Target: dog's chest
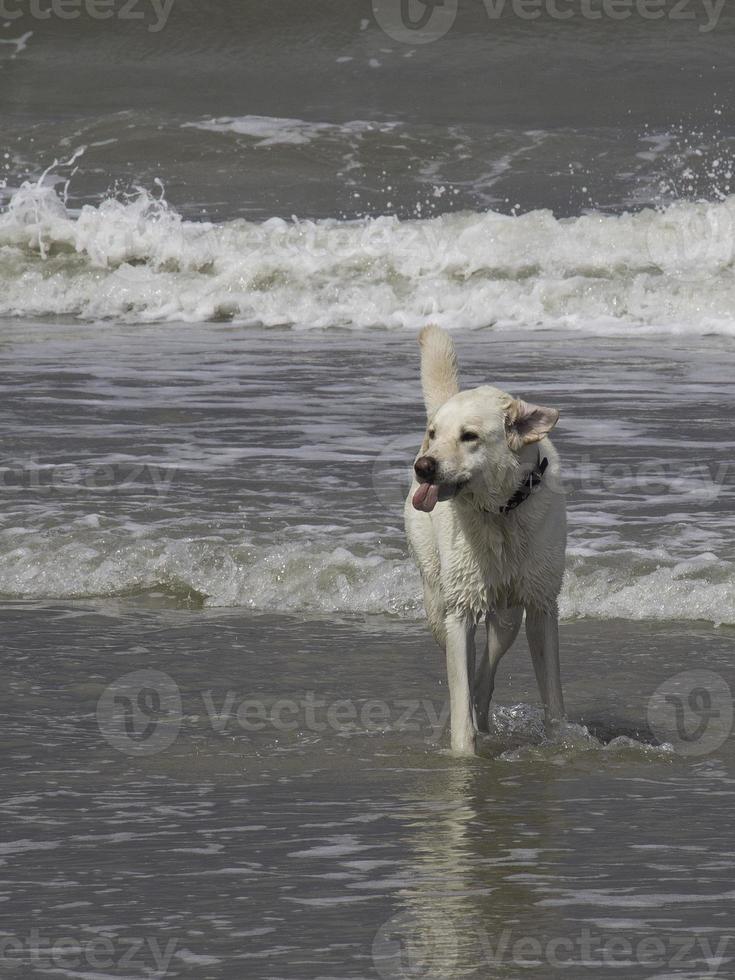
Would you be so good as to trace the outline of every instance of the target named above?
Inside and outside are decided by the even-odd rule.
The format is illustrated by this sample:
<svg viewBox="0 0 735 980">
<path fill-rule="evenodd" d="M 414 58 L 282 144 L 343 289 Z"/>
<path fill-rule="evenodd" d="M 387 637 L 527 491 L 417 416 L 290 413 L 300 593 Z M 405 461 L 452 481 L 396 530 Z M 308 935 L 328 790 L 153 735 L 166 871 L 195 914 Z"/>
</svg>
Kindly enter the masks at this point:
<svg viewBox="0 0 735 980">
<path fill-rule="evenodd" d="M 497 607 L 515 604 L 520 598 L 525 551 L 522 532 L 503 521 L 488 520 L 480 516 L 469 515 L 465 517 L 457 516 L 445 529 L 444 540 L 439 542 L 443 590 L 449 607 L 468 610 L 478 617 Z"/>
</svg>

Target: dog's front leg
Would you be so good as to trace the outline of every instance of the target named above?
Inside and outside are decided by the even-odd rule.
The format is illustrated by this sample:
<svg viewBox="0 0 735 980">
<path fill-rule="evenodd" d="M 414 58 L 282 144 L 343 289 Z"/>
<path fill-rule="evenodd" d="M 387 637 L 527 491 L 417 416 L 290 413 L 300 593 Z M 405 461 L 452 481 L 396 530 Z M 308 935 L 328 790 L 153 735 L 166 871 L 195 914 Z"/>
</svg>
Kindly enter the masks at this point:
<svg viewBox="0 0 735 980">
<path fill-rule="evenodd" d="M 451 730 L 451 747 L 454 752 L 465 755 L 473 755 L 475 751 L 475 730 L 472 709 L 470 670 L 474 660 L 474 637 L 475 627 L 471 617 L 459 612 L 451 612 L 446 617 L 446 650 L 448 685 L 450 698 Z"/>
<path fill-rule="evenodd" d="M 542 699 L 544 704 L 547 726 L 564 718 L 564 706 L 560 674 L 558 628 L 558 617 L 556 612 L 546 612 L 527 606 L 526 613 L 526 632 Z"/>
</svg>

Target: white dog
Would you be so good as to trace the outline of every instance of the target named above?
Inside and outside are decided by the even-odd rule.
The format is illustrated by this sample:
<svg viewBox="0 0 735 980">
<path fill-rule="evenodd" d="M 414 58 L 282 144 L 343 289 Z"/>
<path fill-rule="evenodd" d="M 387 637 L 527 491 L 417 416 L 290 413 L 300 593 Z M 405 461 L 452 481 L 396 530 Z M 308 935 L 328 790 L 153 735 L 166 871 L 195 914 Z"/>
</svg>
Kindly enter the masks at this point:
<svg viewBox="0 0 735 980">
<path fill-rule="evenodd" d="M 446 651 L 451 714 L 451 747 L 457 753 L 474 754 L 476 730 L 486 731 L 497 665 L 517 635 L 525 608 L 527 637 L 548 723 L 562 719 L 564 710 L 559 668 L 557 600 L 563 577 L 566 536 L 565 501 L 561 492 L 559 458 L 547 435 L 560 417 L 557 410 L 531 405 L 489 385 L 460 392 L 455 348 L 447 332 L 429 325 L 420 333 L 422 385 L 428 420 L 424 441 L 414 464 L 415 478 L 404 510 L 407 535 L 422 576 L 426 612 L 435 639 Z M 475 664 L 474 631 L 483 616 L 488 630 L 484 653 Z"/>
</svg>

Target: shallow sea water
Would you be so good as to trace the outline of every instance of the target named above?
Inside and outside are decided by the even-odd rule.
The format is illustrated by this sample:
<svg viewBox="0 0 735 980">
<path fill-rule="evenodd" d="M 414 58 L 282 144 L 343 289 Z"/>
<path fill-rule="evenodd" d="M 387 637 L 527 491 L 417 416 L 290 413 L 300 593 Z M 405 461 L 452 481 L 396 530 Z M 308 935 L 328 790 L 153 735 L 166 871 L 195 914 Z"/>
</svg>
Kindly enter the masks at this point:
<svg viewBox="0 0 735 980">
<path fill-rule="evenodd" d="M 138 0 L 139 19 L 124 18 L 115 0 L 111 18 L 36 16 L 21 2 L 0 18 L 0 739 L 0 975 L 24 978 L 255 980 L 604 980 L 735 978 L 733 790 L 734 494 L 735 174 L 735 18 L 728 6 L 669 0 L 660 19 L 579 16 L 525 20 L 512 6 L 460 3 L 447 35 L 425 44 L 394 36 L 398 2 L 176 0 L 158 31 L 154 4 Z M 553 438 L 563 460 L 570 533 L 560 635 L 569 724 L 547 741 L 523 635 L 500 668 L 492 734 L 469 761 L 447 753 L 445 668 L 423 621 L 418 576 L 406 553 L 401 508 L 423 424 L 415 333 L 430 319 L 455 333 L 466 386 L 489 381 L 563 413 Z"/>
<path fill-rule="evenodd" d="M 503 665 L 496 720 L 498 729 L 474 760 L 456 760 L 442 748 L 443 670 L 423 629 L 360 619 L 333 621 L 166 608 L 112 601 L 5 605 L 4 610 L 4 757 L 3 930 L 30 940 L 36 928 L 48 947 L 68 936 L 77 941 L 79 966 L 61 971 L 68 976 L 149 976 L 169 952 L 165 976 L 242 977 L 732 976 L 732 743 L 693 758 L 657 745 L 647 720 L 647 702 L 663 677 L 704 663 L 732 684 L 731 632 L 611 623 L 564 625 L 562 637 L 570 727 L 551 745 L 543 740 L 526 650 L 520 640 Z M 110 683 L 119 696 L 137 697 L 139 681 L 120 680 L 138 670 L 163 699 L 159 709 L 138 700 L 148 732 L 136 720 L 127 732 L 118 713 L 98 707 Z M 59 965 L 48 950 L 25 975 L 56 975 Z M 108 966 L 89 972 L 94 938 L 113 944 L 95 955 Z"/>
<path fill-rule="evenodd" d="M 722 339 L 665 338 L 637 341 L 543 332 L 483 331 L 456 335 L 466 384 L 489 380 L 562 407 L 557 443 L 569 472 L 570 576 L 563 595 L 562 658 L 569 724 L 553 742 L 546 741 L 523 635 L 500 669 L 494 731 L 474 760 L 456 760 L 447 751 L 443 660 L 425 628 L 400 526 L 400 500 L 421 421 L 415 341 L 409 334 L 264 331 L 213 325 L 127 327 L 6 322 L 3 376 L 5 447 L 2 582 L 3 843 L 0 847 L 3 966 L 11 976 L 269 978 L 558 977 L 728 977 L 733 972 L 732 712 L 731 483 L 715 469 L 727 461 L 732 356 Z M 173 467 L 156 482 L 151 466 Z"/>
</svg>

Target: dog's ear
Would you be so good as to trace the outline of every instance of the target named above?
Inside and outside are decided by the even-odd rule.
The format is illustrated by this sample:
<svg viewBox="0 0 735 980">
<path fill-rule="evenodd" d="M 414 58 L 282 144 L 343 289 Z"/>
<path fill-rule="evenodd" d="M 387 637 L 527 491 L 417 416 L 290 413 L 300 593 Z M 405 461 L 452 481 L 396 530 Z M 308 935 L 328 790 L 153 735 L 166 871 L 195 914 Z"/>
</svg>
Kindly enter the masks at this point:
<svg viewBox="0 0 735 980">
<path fill-rule="evenodd" d="M 421 378 L 427 417 L 430 418 L 439 407 L 459 392 L 458 366 L 455 348 L 452 340 L 448 333 L 432 323 L 421 330 L 418 338 L 421 349 Z"/>
<path fill-rule="evenodd" d="M 528 403 L 520 399 L 512 399 L 507 409 L 506 416 L 506 431 L 509 447 L 515 451 L 520 450 L 524 445 L 537 442 L 548 434 L 556 424 L 559 418 L 559 410 Z"/>
</svg>

